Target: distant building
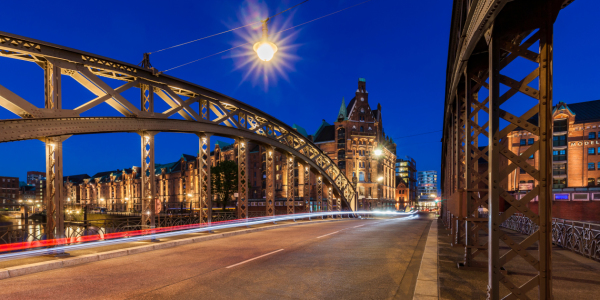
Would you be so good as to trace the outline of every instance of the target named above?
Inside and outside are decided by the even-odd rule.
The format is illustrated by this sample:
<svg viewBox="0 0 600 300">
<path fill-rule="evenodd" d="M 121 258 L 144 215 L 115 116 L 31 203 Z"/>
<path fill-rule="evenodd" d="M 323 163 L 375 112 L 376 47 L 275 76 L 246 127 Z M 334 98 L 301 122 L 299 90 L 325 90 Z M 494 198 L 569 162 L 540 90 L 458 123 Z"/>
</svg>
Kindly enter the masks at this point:
<svg viewBox="0 0 600 300">
<path fill-rule="evenodd" d="M 429 206 L 433 203 L 426 203 L 429 202 L 434 202 L 438 195 L 438 191 L 437 184 L 438 182 L 437 171 L 418 171 L 418 196 L 419 206 Z"/>
<path fill-rule="evenodd" d="M 19 199 L 19 179 L 16 177 L 6 177 L 0 176 L 0 200 L 2 204 L 16 204 Z"/>
<path fill-rule="evenodd" d="M 405 184 L 408 191 L 408 197 L 406 198 L 407 202 L 411 205 L 417 200 L 417 172 L 416 161 L 412 158 L 408 156 L 404 156 L 406 157 L 396 159 L 395 167 L 396 185 L 400 183 L 397 179 L 401 179 Z"/>
<path fill-rule="evenodd" d="M 409 189 L 407 184 L 405 183 L 403 179 L 397 176 L 396 179 L 397 184 L 395 194 L 395 198 L 397 201 L 396 210 L 399 210 L 407 208 L 406 207 L 411 205 L 411 202 L 407 199 L 409 199 L 410 189 Z"/>
<path fill-rule="evenodd" d="M 23 185 L 19 187 L 20 193 L 20 199 L 21 199 L 27 203 L 30 199 L 32 202 L 36 201 L 36 189 L 34 185 Z"/>
<path fill-rule="evenodd" d="M 46 179 L 46 174 L 45 172 L 35 171 L 28 171 L 27 174 L 27 179 L 26 183 L 30 185 L 34 185 L 40 181 Z"/>
</svg>

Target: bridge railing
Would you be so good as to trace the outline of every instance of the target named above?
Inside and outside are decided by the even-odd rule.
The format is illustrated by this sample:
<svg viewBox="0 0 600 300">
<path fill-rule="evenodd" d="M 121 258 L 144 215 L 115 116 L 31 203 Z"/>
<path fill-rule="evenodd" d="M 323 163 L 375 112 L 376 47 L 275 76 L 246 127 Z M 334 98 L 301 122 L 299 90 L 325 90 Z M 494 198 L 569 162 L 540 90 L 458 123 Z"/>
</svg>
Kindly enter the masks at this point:
<svg viewBox="0 0 600 300">
<path fill-rule="evenodd" d="M 552 241 L 554 245 L 564 248 L 588 258 L 598 261 L 600 261 L 600 224 L 587 222 L 576 221 L 557 218 L 552 218 Z M 515 214 L 502 223 L 501 227 L 513 230 L 523 234 L 530 235 L 538 230 L 539 226 L 522 214 Z"/>
</svg>

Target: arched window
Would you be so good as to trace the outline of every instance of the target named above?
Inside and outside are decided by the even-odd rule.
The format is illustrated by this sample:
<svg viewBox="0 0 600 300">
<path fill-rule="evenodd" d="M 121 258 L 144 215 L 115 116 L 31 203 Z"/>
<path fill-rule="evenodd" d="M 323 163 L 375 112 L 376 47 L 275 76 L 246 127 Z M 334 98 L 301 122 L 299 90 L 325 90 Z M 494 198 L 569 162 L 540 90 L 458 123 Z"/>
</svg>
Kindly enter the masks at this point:
<svg viewBox="0 0 600 300">
<path fill-rule="evenodd" d="M 345 169 L 346 165 L 346 162 L 344 161 L 339 161 L 338 163 L 338 167 L 341 169 Z"/>
<path fill-rule="evenodd" d="M 360 128 L 360 132 L 364 132 L 364 128 L 362 125 Z"/>
<path fill-rule="evenodd" d="M 360 182 L 364 182 L 365 179 L 364 172 L 359 172 L 359 180 Z"/>
</svg>

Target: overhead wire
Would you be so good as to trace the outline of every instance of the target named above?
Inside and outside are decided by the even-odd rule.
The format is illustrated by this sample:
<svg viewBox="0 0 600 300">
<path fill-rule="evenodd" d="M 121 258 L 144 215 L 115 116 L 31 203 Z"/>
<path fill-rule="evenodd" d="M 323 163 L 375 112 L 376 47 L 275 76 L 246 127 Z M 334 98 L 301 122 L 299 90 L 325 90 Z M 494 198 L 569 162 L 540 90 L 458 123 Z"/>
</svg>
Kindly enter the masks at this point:
<svg viewBox="0 0 600 300">
<path fill-rule="evenodd" d="M 292 29 L 315 21 L 349 9 L 361 5 L 374 0 L 368 0 L 342 9 L 320 17 L 311 20 L 294 26 L 288 28 L 277 32 L 275 34 L 281 33 Z M 178 66 L 165 70 L 160 73 L 162 73 L 184 66 L 213 56 L 219 54 L 238 48 L 251 43 L 252 42 L 248 42 L 213 54 L 212 54 Z M 275 15 L 275 16 L 303 3 L 309 1 L 307 0 Z M 245 27 L 251 25 L 246 25 Z M 240 28 L 235 28 L 238 29 Z"/>
<path fill-rule="evenodd" d="M 195 42 L 202 40 L 219 35 L 233 31 L 250 26 L 262 23 L 264 21 L 262 20 L 260 21 L 259 21 L 244 25 L 228 30 L 207 36 L 176 45 L 172 46 L 166 48 L 151 52 L 147 52 L 150 54 L 157 53 L 166 50 L 189 44 Z M 275 17 L 296 7 L 310 0 L 306 0 L 304 1 L 286 9 L 267 18 L 264 20 L 268 20 Z"/>
</svg>

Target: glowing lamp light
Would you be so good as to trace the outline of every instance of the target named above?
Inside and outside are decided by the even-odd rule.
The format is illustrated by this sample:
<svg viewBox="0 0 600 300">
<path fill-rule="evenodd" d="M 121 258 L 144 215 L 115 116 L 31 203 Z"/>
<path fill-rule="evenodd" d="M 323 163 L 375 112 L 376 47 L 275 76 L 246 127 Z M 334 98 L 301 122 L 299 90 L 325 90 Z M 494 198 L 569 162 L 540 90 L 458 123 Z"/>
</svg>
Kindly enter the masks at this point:
<svg viewBox="0 0 600 300">
<path fill-rule="evenodd" d="M 263 61 L 270 61 L 274 56 L 278 49 L 276 45 L 271 42 L 267 41 L 268 33 L 267 23 L 270 19 L 265 19 L 267 20 L 262 21 L 262 40 L 254 44 L 253 49 L 257 54 L 259 58 Z"/>
<path fill-rule="evenodd" d="M 375 149 L 374 151 L 374 155 L 377 156 L 378 156 L 382 154 L 382 150 L 380 149 Z"/>
<path fill-rule="evenodd" d="M 274 56 L 278 49 L 276 45 L 271 42 L 267 41 L 262 41 L 254 44 L 253 48 L 254 50 L 262 61 L 270 61 Z"/>
</svg>

